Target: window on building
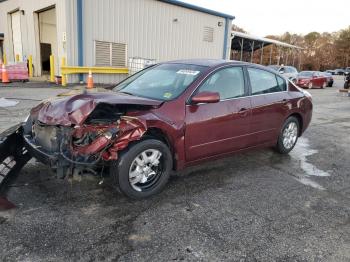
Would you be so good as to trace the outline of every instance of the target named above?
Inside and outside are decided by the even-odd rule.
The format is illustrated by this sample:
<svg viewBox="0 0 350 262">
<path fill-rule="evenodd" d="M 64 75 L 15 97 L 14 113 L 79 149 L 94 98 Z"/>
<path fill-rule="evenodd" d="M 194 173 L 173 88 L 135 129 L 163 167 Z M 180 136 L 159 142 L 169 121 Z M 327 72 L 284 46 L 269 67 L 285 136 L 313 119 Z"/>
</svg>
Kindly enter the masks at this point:
<svg viewBox="0 0 350 262">
<path fill-rule="evenodd" d="M 214 28 L 205 26 L 204 29 L 203 37 L 203 41 L 209 42 L 213 42 L 214 38 Z"/>
<path fill-rule="evenodd" d="M 285 81 L 281 78 L 277 81 L 276 75 L 267 71 L 254 68 L 248 68 L 249 75 L 252 92 L 252 95 L 264 94 L 269 93 L 278 92 L 286 90 L 286 85 Z"/>
<path fill-rule="evenodd" d="M 127 56 L 127 45 L 122 43 L 117 43 L 101 41 L 95 41 L 95 65 L 98 66 L 107 66 L 120 67 L 124 67 L 126 66 Z"/>
</svg>

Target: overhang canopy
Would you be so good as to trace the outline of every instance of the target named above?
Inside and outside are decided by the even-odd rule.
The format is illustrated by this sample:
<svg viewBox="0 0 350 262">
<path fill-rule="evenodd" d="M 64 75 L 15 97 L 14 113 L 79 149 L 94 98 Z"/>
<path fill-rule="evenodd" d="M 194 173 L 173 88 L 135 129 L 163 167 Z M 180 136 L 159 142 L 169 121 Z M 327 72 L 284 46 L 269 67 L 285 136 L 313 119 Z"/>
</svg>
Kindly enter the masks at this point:
<svg viewBox="0 0 350 262">
<path fill-rule="evenodd" d="M 243 44 L 243 51 L 250 51 L 254 50 L 254 51 L 263 47 L 263 46 L 267 46 L 273 44 L 278 46 L 296 49 L 302 49 L 301 47 L 285 43 L 277 40 L 261 37 L 259 37 L 235 31 L 231 31 L 232 40 L 231 49 L 234 50 L 241 51 L 242 49 L 242 42 Z"/>
</svg>

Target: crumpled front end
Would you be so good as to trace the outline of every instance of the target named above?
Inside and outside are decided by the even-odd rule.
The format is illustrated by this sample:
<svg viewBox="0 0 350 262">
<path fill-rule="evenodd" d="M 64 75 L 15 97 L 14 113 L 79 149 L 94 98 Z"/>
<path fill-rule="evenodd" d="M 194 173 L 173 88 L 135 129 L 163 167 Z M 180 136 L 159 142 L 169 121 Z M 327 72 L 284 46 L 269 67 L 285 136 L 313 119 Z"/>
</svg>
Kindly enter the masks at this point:
<svg viewBox="0 0 350 262">
<path fill-rule="evenodd" d="M 118 159 L 118 152 L 126 148 L 130 142 L 140 139 L 147 130 L 145 122 L 135 117 L 121 116 L 118 120 L 107 123 L 89 123 L 81 125 L 69 126 L 55 126 L 42 123 L 34 119 L 30 132 L 24 134 L 24 139 L 29 152 L 36 158 L 42 162 L 49 165 L 56 170 L 59 177 L 63 177 L 76 169 L 93 168 L 106 165 L 111 161 Z"/>
<path fill-rule="evenodd" d="M 76 170 L 81 170 L 85 168 L 93 169 L 107 165 L 111 162 L 118 159 L 118 153 L 129 145 L 130 142 L 141 139 L 147 129 L 146 121 L 139 117 L 130 116 L 129 113 L 144 112 L 160 105 L 159 101 L 110 94 L 108 98 L 106 95 L 99 95 L 84 94 L 66 99 L 51 101 L 46 101 L 32 109 L 30 119 L 25 128 L 23 135 L 26 147 L 32 156 L 56 170 L 59 177 L 63 177 L 68 174 L 72 173 Z"/>
</svg>

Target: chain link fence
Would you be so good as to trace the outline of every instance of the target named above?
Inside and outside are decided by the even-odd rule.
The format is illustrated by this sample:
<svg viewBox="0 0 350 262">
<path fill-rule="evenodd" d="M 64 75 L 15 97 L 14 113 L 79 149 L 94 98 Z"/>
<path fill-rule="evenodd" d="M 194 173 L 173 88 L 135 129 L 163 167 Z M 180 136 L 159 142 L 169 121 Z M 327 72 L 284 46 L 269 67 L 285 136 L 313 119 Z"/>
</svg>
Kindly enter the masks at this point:
<svg viewBox="0 0 350 262">
<path fill-rule="evenodd" d="M 129 75 L 132 75 L 141 70 L 145 68 L 154 64 L 156 64 L 156 60 L 155 59 L 151 59 L 138 57 L 130 57 L 128 61 L 129 71 Z"/>
</svg>

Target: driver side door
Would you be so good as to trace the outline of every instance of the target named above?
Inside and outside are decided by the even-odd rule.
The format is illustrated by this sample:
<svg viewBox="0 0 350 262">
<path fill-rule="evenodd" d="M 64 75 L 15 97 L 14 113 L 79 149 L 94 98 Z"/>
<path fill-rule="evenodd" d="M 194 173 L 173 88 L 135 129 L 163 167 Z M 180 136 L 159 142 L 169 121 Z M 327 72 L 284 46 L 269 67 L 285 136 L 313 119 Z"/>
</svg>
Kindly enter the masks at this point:
<svg viewBox="0 0 350 262">
<path fill-rule="evenodd" d="M 218 92 L 220 96 L 220 101 L 216 103 L 191 104 L 186 105 L 186 123 L 185 138 L 186 160 L 190 162 L 242 149 L 247 147 L 249 138 L 249 129 L 251 114 L 251 106 L 250 97 L 248 97 L 243 67 L 227 67 L 218 70 L 211 74 L 196 91 L 195 94 L 200 93 L 205 91 Z"/>
</svg>

